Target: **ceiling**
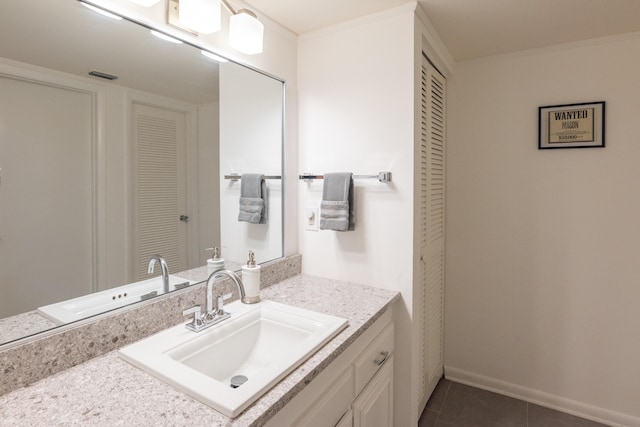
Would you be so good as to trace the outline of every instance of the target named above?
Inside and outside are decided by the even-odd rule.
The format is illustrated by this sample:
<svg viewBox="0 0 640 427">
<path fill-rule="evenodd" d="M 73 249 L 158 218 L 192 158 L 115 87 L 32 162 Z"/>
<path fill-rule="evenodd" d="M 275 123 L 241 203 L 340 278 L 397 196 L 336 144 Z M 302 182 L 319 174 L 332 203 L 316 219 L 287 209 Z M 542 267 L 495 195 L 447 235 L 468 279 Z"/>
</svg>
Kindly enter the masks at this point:
<svg viewBox="0 0 640 427">
<path fill-rule="evenodd" d="M 505 53 L 640 31 L 640 0 L 418 0 L 455 60 L 459 61 L 491 55 Z M 251 6 L 300 35 L 359 17 L 406 4 L 406 0 L 244 0 Z"/>
<path fill-rule="evenodd" d="M 217 90 L 201 91 L 202 85 L 212 84 L 211 71 L 217 72 L 217 65 L 203 63 L 197 51 L 179 50 L 165 43 L 133 35 L 139 28 L 121 28 L 113 34 L 105 27 L 119 25 L 79 6 L 78 1 L 2 0 L 3 12 L 0 16 L 0 40 L 11 40 L 0 44 L 0 56 L 71 73 L 86 75 L 88 67 L 120 76 L 118 83 L 175 97 L 181 94 L 199 102 L 202 96 L 217 96 Z M 640 0 L 418 0 L 455 60 L 459 61 L 486 56 L 640 31 Z M 406 0 L 243 0 L 245 4 L 268 16 L 298 34 L 303 34 L 356 18 L 407 4 Z M 150 68 L 132 71 L 139 57 L 147 57 Z M 184 66 L 179 55 L 191 55 L 199 59 L 183 59 L 199 66 Z M 159 82 L 157 89 L 147 87 L 150 74 Z M 182 77 L 186 85 L 175 85 L 176 76 Z M 117 61 L 106 59 L 111 51 L 117 54 Z M 169 62 L 163 61 L 168 55 L 174 59 Z"/>
</svg>

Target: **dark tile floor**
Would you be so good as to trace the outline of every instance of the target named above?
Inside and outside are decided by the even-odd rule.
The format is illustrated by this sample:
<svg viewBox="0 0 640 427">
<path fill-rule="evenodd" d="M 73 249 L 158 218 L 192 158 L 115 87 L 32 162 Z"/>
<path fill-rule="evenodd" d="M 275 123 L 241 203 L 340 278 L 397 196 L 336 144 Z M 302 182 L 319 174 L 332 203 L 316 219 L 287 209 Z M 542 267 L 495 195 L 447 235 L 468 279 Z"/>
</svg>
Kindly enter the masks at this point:
<svg viewBox="0 0 640 427">
<path fill-rule="evenodd" d="M 596 427 L 604 425 L 526 402 L 491 392 L 443 379 L 439 383 L 426 406 L 419 422 L 419 427 Z"/>
</svg>

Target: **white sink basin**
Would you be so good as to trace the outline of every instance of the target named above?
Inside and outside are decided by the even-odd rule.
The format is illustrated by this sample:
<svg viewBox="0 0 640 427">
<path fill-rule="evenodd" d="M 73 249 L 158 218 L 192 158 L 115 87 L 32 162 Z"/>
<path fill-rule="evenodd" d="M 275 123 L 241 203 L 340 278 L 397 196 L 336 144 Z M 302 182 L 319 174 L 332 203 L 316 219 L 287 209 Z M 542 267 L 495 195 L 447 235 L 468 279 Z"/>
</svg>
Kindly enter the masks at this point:
<svg viewBox="0 0 640 427">
<path fill-rule="evenodd" d="M 158 276 L 153 278 L 117 287 L 38 308 L 40 314 L 58 324 L 64 324 L 82 319 L 111 310 L 164 293 L 162 277 Z M 197 283 L 180 277 L 169 275 L 169 289 L 174 290 L 186 286 L 185 283 L 192 284 Z"/>
<path fill-rule="evenodd" d="M 254 305 L 242 304 L 238 301 L 224 307 L 232 317 L 200 332 L 188 331 L 183 324 L 170 328 L 118 351 L 121 357 L 136 366 L 228 416 L 235 417 L 270 388 L 292 371 L 347 326 L 347 320 L 266 300 Z M 236 388 L 231 388 L 231 379 L 240 375 L 246 377 L 246 382 Z"/>
</svg>

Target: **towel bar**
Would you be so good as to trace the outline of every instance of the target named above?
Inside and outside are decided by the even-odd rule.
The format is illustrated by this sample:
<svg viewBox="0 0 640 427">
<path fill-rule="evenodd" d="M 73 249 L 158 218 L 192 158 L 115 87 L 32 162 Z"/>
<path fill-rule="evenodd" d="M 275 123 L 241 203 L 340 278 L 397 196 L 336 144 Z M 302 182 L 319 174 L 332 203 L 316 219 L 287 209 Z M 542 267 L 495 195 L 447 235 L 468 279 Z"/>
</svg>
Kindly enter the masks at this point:
<svg viewBox="0 0 640 427">
<path fill-rule="evenodd" d="M 392 176 L 391 172 L 380 172 L 375 175 L 353 175 L 353 179 L 377 179 L 381 182 L 392 182 Z M 309 182 L 318 179 L 324 179 L 324 175 L 317 175 L 307 173 L 299 175 L 299 180 L 304 180 Z"/>
<path fill-rule="evenodd" d="M 235 181 L 239 181 L 241 179 L 241 175 L 239 174 L 232 174 L 228 175 L 224 175 L 224 179 Z M 265 174 L 264 179 L 281 179 L 283 178 L 279 175 L 266 175 Z"/>
</svg>

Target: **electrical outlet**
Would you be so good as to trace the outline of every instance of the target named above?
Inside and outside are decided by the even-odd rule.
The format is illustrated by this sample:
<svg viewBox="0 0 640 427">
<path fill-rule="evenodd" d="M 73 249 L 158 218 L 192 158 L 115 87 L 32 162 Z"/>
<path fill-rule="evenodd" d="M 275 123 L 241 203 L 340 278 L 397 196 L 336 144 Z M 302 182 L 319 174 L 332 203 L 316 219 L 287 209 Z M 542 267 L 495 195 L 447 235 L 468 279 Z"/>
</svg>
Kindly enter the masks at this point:
<svg viewBox="0 0 640 427">
<path fill-rule="evenodd" d="M 318 208 L 312 207 L 306 207 L 304 213 L 304 219 L 303 219 L 305 226 L 305 230 L 314 231 L 319 231 L 319 217 Z"/>
</svg>

